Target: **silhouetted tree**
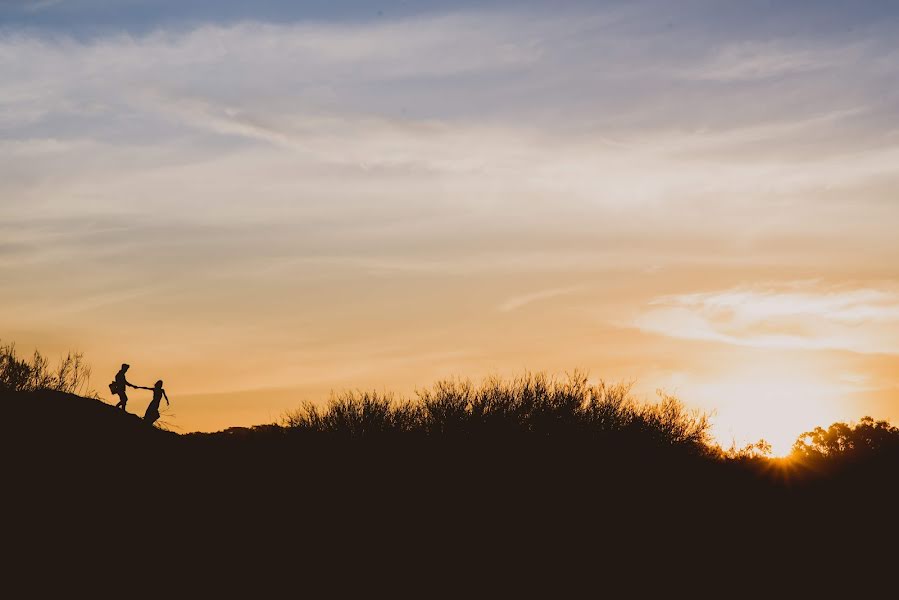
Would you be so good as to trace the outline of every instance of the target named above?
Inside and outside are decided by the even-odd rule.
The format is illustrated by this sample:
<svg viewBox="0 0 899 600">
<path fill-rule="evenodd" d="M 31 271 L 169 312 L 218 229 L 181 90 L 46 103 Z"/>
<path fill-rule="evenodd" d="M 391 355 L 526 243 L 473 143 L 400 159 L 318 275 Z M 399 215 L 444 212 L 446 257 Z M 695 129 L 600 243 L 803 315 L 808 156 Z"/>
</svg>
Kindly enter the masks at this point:
<svg viewBox="0 0 899 600">
<path fill-rule="evenodd" d="M 860 457 L 899 448 L 899 428 L 892 426 L 885 420 L 877 421 L 866 415 L 858 424 L 851 425 L 841 422 L 832 424 L 826 429 L 818 427 L 799 436 L 792 450 L 794 457 L 810 459 L 845 457 Z"/>
</svg>

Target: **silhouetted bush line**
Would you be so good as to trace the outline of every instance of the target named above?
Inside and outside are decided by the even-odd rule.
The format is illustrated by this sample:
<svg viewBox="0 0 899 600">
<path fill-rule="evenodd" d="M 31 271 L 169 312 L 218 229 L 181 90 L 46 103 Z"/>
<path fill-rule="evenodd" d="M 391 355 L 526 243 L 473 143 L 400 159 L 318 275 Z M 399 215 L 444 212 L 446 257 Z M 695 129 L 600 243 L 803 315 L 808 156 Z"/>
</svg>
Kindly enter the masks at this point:
<svg viewBox="0 0 899 600">
<path fill-rule="evenodd" d="M 49 390 L 75 394 L 90 397 L 96 397 L 96 393 L 89 389 L 91 369 L 84 361 L 82 353 L 70 352 L 60 360 L 55 370 L 50 367 L 49 362 L 37 349 L 31 359 L 19 358 L 14 344 L 0 344 L 0 391 L 27 392 Z"/>
<path fill-rule="evenodd" d="M 772 446 L 763 439 L 742 448 L 723 449 L 711 439 L 709 415 L 687 409 L 679 400 L 662 392 L 657 403 L 643 403 L 632 397 L 630 384 L 589 383 L 585 375 L 577 372 L 562 381 L 538 372 L 507 381 L 493 376 L 479 385 L 467 380 L 445 380 L 417 392 L 415 399 L 403 399 L 389 393 L 350 391 L 334 395 L 324 408 L 310 402 L 287 414 L 279 425 L 229 429 L 227 435 L 245 440 L 277 437 L 282 435 L 339 440 L 342 444 L 352 440 L 420 439 L 496 443 L 541 439 L 558 443 L 585 443 L 630 453 L 647 448 L 668 449 L 726 462 L 750 464 L 768 462 Z M 799 437 L 788 459 L 797 464 L 850 462 L 879 456 L 891 459 L 899 455 L 899 428 L 866 416 L 857 424 L 835 423 L 826 429 L 820 427 Z"/>
<path fill-rule="evenodd" d="M 324 408 L 308 403 L 285 416 L 282 425 L 289 433 L 323 435 L 340 438 L 359 439 L 383 438 L 391 436 L 434 438 L 487 439 L 522 437 L 567 440 L 591 438 L 612 438 L 638 440 L 660 446 L 678 447 L 701 453 L 710 452 L 710 423 L 707 415 L 686 409 L 676 398 L 665 395 L 655 404 L 641 403 L 632 398 L 629 385 L 590 384 L 583 374 L 575 373 L 563 381 L 538 373 L 507 381 L 494 377 L 478 385 L 466 380 L 446 380 L 417 392 L 416 399 L 398 399 L 390 393 L 366 392 L 344 392 L 334 396 Z"/>
</svg>

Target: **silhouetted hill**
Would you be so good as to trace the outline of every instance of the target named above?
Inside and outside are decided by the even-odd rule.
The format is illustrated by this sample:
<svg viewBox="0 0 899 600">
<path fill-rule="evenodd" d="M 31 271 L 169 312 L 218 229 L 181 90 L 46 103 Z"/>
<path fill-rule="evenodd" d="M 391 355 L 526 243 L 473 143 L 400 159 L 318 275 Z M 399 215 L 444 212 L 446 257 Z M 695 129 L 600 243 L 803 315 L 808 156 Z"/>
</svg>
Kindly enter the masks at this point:
<svg viewBox="0 0 899 600">
<path fill-rule="evenodd" d="M 25 392 L 0 392 L 0 407 L 8 423 L 14 424 L 9 433 L 21 443 L 42 446 L 65 445 L 72 449 L 80 445 L 141 444 L 172 437 L 172 433 L 149 426 L 137 415 L 124 412 L 100 400 L 78 396 L 74 394 L 49 390 Z"/>
<path fill-rule="evenodd" d="M 594 485 L 596 477 L 650 493 L 669 485 L 681 488 L 681 496 L 704 495 L 706 486 L 752 494 L 795 493 L 811 486 L 833 486 L 849 479 L 856 485 L 893 487 L 897 455 L 896 429 L 872 429 L 873 420 L 862 420 L 856 438 L 871 445 L 872 433 L 886 432 L 875 449 L 864 447 L 865 452 L 824 455 L 813 449 L 849 443 L 853 430 L 844 425 L 818 430 L 819 445 L 803 447 L 804 454 L 790 461 L 724 456 L 708 447 L 699 434 L 670 434 L 671 430 L 690 431 L 690 417 L 671 409 L 664 423 L 636 419 L 619 397 L 611 402 L 621 413 L 612 417 L 606 400 L 595 411 L 603 413 L 603 422 L 597 426 L 588 418 L 563 411 L 566 400 L 515 408 L 516 399 L 494 400 L 493 415 L 478 409 L 457 409 L 449 420 L 446 400 L 439 403 L 439 420 L 424 413 L 411 417 L 411 405 L 394 405 L 384 400 L 347 397 L 335 401 L 324 411 L 309 406 L 287 419 L 285 424 L 230 428 L 220 432 L 180 435 L 148 425 L 136 415 L 124 412 L 102 401 L 55 390 L 19 392 L 0 391 L 0 404 L 7 426 L 4 441 L 11 452 L 25 453 L 33 459 L 52 458 L 54 462 L 90 457 L 98 462 L 84 465 L 99 468 L 140 455 L 154 455 L 176 471 L 199 460 L 204 472 L 249 470 L 252 474 L 269 473 L 273 478 L 300 468 L 304 474 L 328 477 L 331 471 L 345 471 L 359 477 L 416 477 L 419 482 L 456 477 L 484 480 L 478 483 L 486 490 L 503 478 L 570 478 L 579 485 Z M 836 441 L 825 436 L 835 431 L 840 434 Z"/>
<path fill-rule="evenodd" d="M 599 585 L 601 590 L 616 590 L 623 572 L 679 573 L 701 562 L 710 582 L 753 557 L 764 556 L 767 563 L 798 566 L 810 558 L 805 549 L 827 547 L 836 541 L 867 559 L 881 529 L 896 519 L 896 461 L 891 457 L 854 464 L 850 474 L 762 459 L 728 459 L 690 444 L 672 444 L 635 422 L 619 430 L 603 412 L 607 429 L 577 433 L 578 421 L 567 422 L 554 408 L 566 404 L 493 404 L 494 412 L 454 412 L 442 402 L 444 430 L 422 433 L 420 420 L 403 423 L 383 406 L 341 404 L 338 413 L 304 412 L 282 426 L 232 428 L 219 433 L 179 435 L 156 429 L 104 402 L 57 392 L 0 393 L 4 420 L 7 489 L 19 545 L 39 552 L 44 539 L 62 540 L 74 555 L 97 542 L 102 553 L 151 552 L 146 560 L 189 549 L 190 561 L 211 565 L 214 576 L 236 554 L 246 561 L 263 560 L 289 572 L 305 560 L 377 564 L 414 572 L 451 586 L 479 572 L 508 591 L 549 570 L 566 574 L 554 586 Z M 354 579 L 355 567 L 330 583 L 332 591 L 373 584 Z M 512 428 L 497 414 L 515 414 Z M 611 580 L 596 583 L 596 572 Z"/>
</svg>

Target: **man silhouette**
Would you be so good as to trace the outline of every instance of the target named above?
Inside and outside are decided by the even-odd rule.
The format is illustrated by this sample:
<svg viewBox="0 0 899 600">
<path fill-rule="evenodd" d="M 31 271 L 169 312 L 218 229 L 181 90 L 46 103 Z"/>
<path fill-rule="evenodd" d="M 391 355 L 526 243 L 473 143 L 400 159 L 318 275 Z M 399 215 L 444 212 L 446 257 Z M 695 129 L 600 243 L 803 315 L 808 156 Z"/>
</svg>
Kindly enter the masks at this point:
<svg viewBox="0 0 899 600">
<path fill-rule="evenodd" d="M 126 392 L 126 387 L 131 387 L 136 389 L 139 387 L 127 382 L 125 374 L 130 367 L 128 364 L 122 364 L 121 368 L 115 377 L 115 382 L 117 390 L 116 392 L 119 397 L 119 401 L 116 405 L 116 409 L 120 407 L 124 411 L 126 411 L 126 405 L 128 400 Z"/>
</svg>

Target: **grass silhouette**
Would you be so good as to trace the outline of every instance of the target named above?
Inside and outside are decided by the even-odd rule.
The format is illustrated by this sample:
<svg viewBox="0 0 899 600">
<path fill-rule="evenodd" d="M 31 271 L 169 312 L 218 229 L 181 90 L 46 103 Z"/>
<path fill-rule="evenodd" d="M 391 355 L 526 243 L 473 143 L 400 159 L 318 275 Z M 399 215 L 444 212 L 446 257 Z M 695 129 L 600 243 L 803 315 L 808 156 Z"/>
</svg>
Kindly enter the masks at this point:
<svg viewBox="0 0 899 600">
<path fill-rule="evenodd" d="M 564 380 L 553 379 L 542 373 L 530 374 L 508 381 L 493 377 L 478 385 L 466 380 L 446 380 L 418 392 L 416 400 L 396 400 L 393 395 L 374 392 L 344 392 L 332 398 L 324 409 L 309 403 L 284 417 L 284 427 L 294 433 L 331 435 L 347 438 L 367 438 L 397 435 L 485 440 L 522 437 L 580 439 L 629 438 L 660 446 L 676 446 L 700 453 L 708 452 L 710 424 L 707 415 L 688 411 L 675 397 L 663 396 L 657 404 L 642 404 L 634 400 L 627 385 L 588 384 L 586 375 L 576 372 Z"/>
</svg>

